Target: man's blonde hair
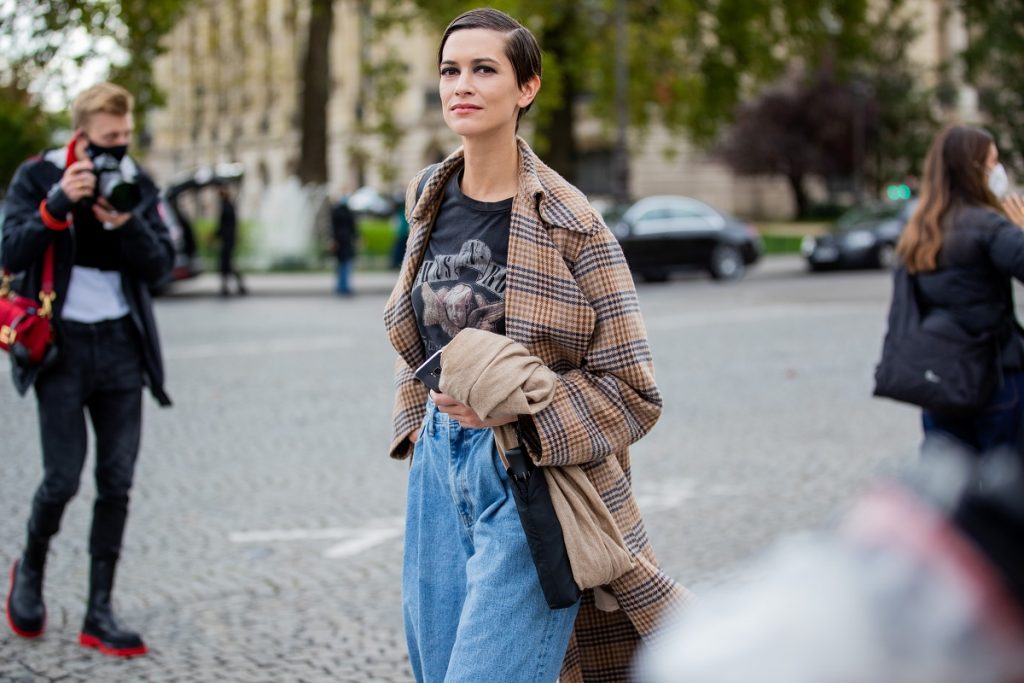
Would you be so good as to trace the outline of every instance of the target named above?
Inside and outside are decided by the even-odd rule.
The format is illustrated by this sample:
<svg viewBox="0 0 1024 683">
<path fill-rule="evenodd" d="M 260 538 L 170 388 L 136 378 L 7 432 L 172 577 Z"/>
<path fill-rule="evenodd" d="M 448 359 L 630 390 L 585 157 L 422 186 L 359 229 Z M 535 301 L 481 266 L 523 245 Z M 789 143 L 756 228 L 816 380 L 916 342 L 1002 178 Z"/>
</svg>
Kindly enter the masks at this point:
<svg viewBox="0 0 1024 683">
<path fill-rule="evenodd" d="M 72 106 L 72 124 L 75 129 L 85 128 L 93 114 L 102 112 L 118 116 L 124 116 L 133 112 L 134 98 L 126 89 L 113 83 L 103 82 L 92 86 L 81 92 L 75 99 Z"/>
</svg>

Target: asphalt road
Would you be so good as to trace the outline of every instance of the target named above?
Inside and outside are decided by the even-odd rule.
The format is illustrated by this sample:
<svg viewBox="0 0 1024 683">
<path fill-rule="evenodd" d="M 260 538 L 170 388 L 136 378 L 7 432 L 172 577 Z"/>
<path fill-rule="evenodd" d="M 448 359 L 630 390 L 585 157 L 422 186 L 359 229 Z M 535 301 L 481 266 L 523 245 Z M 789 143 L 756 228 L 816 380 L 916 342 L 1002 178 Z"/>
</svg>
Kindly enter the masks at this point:
<svg viewBox="0 0 1024 683">
<path fill-rule="evenodd" d="M 251 277 L 249 298 L 221 300 L 211 277 L 188 283 L 157 304 L 174 407 L 164 411 L 147 399 L 143 445 L 115 601 L 124 620 L 142 631 L 152 650 L 146 658 L 115 662 L 76 645 L 87 585 L 87 533 L 94 488 L 88 475 L 67 513 L 47 569 L 48 632 L 39 641 L 21 641 L 4 628 L 0 637 L 0 681 L 408 681 L 399 595 L 406 464 L 387 459 L 393 355 L 382 330 L 381 311 L 393 275 L 356 274 L 357 297 L 342 299 L 328 294 L 332 278 L 325 274 Z M 670 574 L 697 591 L 742 572 L 742 563 L 788 532 L 822 527 L 832 521 L 868 479 L 914 460 L 920 434 L 915 410 L 871 397 L 872 375 L 884 329 L 890 278 L 879 271 L 809 275 L 796 258 L 780 257 L 756 267 L 743 282 L 722 285 L 697 276 L 638 287 L 666 406 L 660 423 L 633 451 L 634 483 L 655 549 Z M 17 398 L 4 369 L 0 371 L 0 410 L 5 428 L 0 457 L 0 561 L 7 563 L 19 552 L 29 500 L 41 474 L 34 400 Z"/>
</svg>

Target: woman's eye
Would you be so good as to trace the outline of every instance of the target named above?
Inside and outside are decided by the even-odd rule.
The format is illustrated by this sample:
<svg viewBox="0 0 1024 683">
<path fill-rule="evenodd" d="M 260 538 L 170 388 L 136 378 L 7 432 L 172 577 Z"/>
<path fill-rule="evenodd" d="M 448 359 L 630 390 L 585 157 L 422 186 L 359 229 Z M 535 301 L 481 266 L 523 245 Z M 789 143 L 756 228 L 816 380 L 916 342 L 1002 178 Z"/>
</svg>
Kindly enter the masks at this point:
<svg viewBox="0 0 1024 683">
<path fill-rule="evenodd" d="M 476 72 L 483 73 L 493 73 L 496 71 L 492 67 L 483 65 L 481 65 L 476 68 Z"/>
<path fill-rule="evenodd" d="M 445 67 L 440 70 L 440 76 L 446 76 L 457 75 L 458 71 L 452 67 Z"/>
</svg>

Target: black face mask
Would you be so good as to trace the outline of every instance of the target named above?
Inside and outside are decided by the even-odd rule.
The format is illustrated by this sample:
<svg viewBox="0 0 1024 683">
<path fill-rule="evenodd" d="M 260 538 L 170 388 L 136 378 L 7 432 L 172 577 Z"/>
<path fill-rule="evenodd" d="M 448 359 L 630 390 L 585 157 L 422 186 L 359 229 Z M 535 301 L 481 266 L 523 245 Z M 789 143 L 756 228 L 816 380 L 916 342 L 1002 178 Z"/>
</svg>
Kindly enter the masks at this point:
<svg viewBox="0 0 1024 683">
<path fill-rule="evenodd" d="M 90 159 L 94 159 L 102 155 L 108 155 L 120 162 L 126 156 L 128 147 L 127 145 L 121 145 L 109 147 L 102 147 L 90 141 L 89 142 L 85 152 Z"/>
</svg>

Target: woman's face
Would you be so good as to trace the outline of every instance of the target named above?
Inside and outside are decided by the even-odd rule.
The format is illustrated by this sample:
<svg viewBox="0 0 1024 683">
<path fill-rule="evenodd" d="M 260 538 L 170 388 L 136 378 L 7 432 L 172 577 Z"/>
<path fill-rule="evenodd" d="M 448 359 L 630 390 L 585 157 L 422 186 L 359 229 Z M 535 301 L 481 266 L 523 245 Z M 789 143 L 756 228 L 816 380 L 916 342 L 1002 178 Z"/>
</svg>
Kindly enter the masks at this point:
<svg viewBox="0 0 1024 683">
<path fill-rule="evenodd" d="M 994 143 L 990 144 L 986 159 L 986 176 L 992 171 L 999 162 L 998 159 L 999 157 L 996 145 Z"/>
<path fill-rule="evenodd" d="M 465 138 L 478 137 L 505 131 L 514 136 L 518 110 L 532 102 L 539 87 L 539 78 L 533 78 L 521 88 L 517 85 L 515 72 L 505 53 L 505 37 L 499 32 L 486 29 L 462 29 L 451 34 L 444 45 L 441 64 L 439 89 L 445 122 L 453 132 Z"/>
</svg>

